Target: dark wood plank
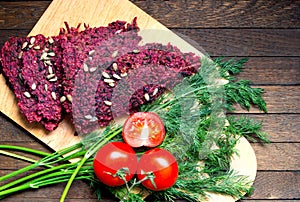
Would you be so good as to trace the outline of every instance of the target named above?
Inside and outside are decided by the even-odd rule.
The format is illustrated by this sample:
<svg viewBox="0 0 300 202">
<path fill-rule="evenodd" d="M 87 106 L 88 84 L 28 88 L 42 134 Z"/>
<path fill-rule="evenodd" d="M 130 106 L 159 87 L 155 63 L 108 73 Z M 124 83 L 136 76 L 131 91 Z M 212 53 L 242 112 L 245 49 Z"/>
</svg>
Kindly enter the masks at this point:
<svg viewBox="0 0 300 202">
<path fill-rule="evenodd" d="M 265 199 L 277 200 L 284 199 L 300 199 L 300 195 L 299 191 L 300 187 L 300 174 L 295 172 L 258 172 L 256 179 L 254 183 L 255 190 L 252 196 L 246 198 L 247 200 L 252 199 L 256 199 L 260 200 Z M 24 200 L 47 199 L 51 199 L 55 200 L 59 199 L 61 193 L 65 185 L 66 184 L 63 183 L 45 188 L 41 188 L 36 190 L 31 190 L 19 193 L 10 197 L 2 201 L 6 202 L 9 201 L 14 201 L 11 199 L 18 199 L 23 198 Z M 90 201 L 96 201 L 95 194 L 94 196 L 93 192 L 85 182 L 77 181 L 76 186 L 72 186 L 68 195 L 69 200 L 73 201 L 85 199 L 94 199 Z"/>
<path fill-rule="evenodd" d="M 256 154 L 257 158 L 258 166 L 258 170 L 299 170 L 300 154 L 300 143 L 272 143 L 263 145 L 258 143 L 252 143 L 252 146 Z M 5 169 L 7 173 L 12 170 L 21 168 L 26 166 L 29 163 L 14 159 L 4 156 L 0 156 L 1 161 L 0 164 L 0 169 Z M 27 145 L 28 147 L 44 151 L 48 151 L 44 147 L 37 144 L 32 143 Z M 27 146 L 24 143 L 23 146 Z M 19 144 L 13 144 L 16 145 L 21 145 Z"/>
<path fill-rule="evenodd" d="M 250 80 L 253 84 L 260 85 L 269 84 L 273 84 L 277 85 L 278 84 L 291 85 L 300 84 L 300 57 L 250 57 L 248 61 L 245 65 L 244 70 L 238 75 L 238 79 L 245 79 Z"/>
<path fill-rule="evenodd" d="M 298 172 L 258 172 L 257 175 L 256 179 L 254 183 L 255 190 L 253 194 L 250 198 L 253 199 L 261 199 L 259 200 L 265 199 L 278 200 L 283 201 L 283 199 L 295 199 L 299 200 L 300 198 L 300 173 Z"/>
<path fill-rule="evenodd" d="M 10 37 L 25 37 L 29 34 L 30 30 L 16 30 L 12 29 L 14 30 L 0 30 L 0 45 L 1 49 L 2 47 L 7 40 L 9 40 Z"/>
<path fill-rule="evenodd" d="M 29 165 L 29 163 L 19 160 L 9 157 L 5 156 L 0 154 L 0 167 L 1 169 L 10 170 L 19 169 L 28 165 Z M 33 149 L 45 152 L 50 152 L 48 153 L 54 152 L 48 148 L 49 147 L 44 144 L 42 144 L 37 140 L 33 142 L 13 142 L 15 143 L 9 142 L 0 142 L 1 145 L 8 145 L 19 146 Z M 29 155 L 23 152 L 17 152 L 13 150 L 5 149 L 2 150 L 26 156 L 33 159 L 39 159 L 39 156 Z M 27 136 L 29 135 L 25 135 L 23 136 Z"/>
<path fill-rule="evenodd" d="M 256 154 L 258 163 L 258 169 L 261 170 L 297 170 L 299 165 L 298 164 L 300 161 L 300 143 L 272 143 L 265 145 L 258 144 L 256 143 L 252 143 L 253 148 Z M 28 163 L 18 160 L 3 156 L 0 156 L 1 161 L 0 164 L 1 169 L 6 169 L 7 173 L 15 169 L 19 169 L 28 165 Z M 35 147 L 31 147 L 33 148 L 45 151 L 45 149 L 38 145 Z M 18 144 L 13 144 L 16 145 Z"/>
<path fill-rule="evenodd" d="M 214 56 L 286 56 L 300 56 L 300 29 L 171 29 L 183 38 L 195 41 L 197 45 L 202 47 L 209 55 Z"/>
<path fill-rule="evenodd" d="M 300 87 L 299 85 L 297 86 L 256 86 L 254 87 L 259 87 L 264 89 L 263 97 L 265 100 L 267 104 L 267 108 L 269 113 L 300 113 L 300 107 L 299 103 L 300 99 Z M 236 106 L 236 108 L 235 112 L 238 113 L 263 113 L 254 107 L 249 110 L 249 112 L 243 109 L 239 106 Z"/>
<path fill-rule="evenodd" d="M 258 166 L 257 170 L 274 170 L 278 171 L 283 170 L 299 170 L 300 154 L 300 143 L 274 143 L 266 144 L 262 145 L 257 143 L 252 143 L 252 146 L 255 152 L 257 159 Z"/>
<path fill-rule="evenodd" d="M 13 121 L 6 116 L 4 114 L 0 113 L 0 127 L 1 135 L 0 144 L 4 143 L 5 142 L 16 142 L 20 143 L 25 142 L 36 142 L 36 139 L 34 138 L 22 128 L 20 127 Z"/>
<path fill-rule="evenodd" d="M 55 201 L 59 201 L 59 197 L 54 198 L 54 197 L 49 198 L 45 198 L 39 197 L 41 198 L 30 198 L 30 202 L 44 202 Z M 3 202 L 25 202 L 24 199 L 24 198 L 9 197 L 9 198 L 4 199 Z M 95 199 L 80 199 L 80 202 L 99 202 L 99 200 Z M 78 199 L 67 198 L 65 201 L 66 202 L 78 202 Z M 100 201 L 107 202 L 116 202 L 116 200 L 110 199 L 104 199 Z M 270 202 L 272 202 L 271 200 Z M 26 201 L 26 198 L 25 199 Z"/>
<path fill-rule="evenodd" d="M 283 200 L 285 201 L 281 200 L 275 200 L 277 199 L 274 200 L 270 199 L 262 200 L 252 199 L 254 200 L 250 199 L 243 199 L 245 200 L 241 200 L 237 202 L 299 202 L 299 200 Z"/>
<path fill-rule="evenodd" d="M 262 131 L 266 132 L 269 136 L 271 142 L 274 143 L 285 143 L 300 142 L 300 137 L 299 133 L 300 129 L 300 114 L 247 114 L 246 116 L 254 119 L 262 122 Z M 237 115 L 240 116 L 244 116 L 246 115 Z"/>
<path fill-rule="evenodd" d="M 185 27 L 193 28 L 222 27 L 246 27 L 295 28 L 300 28 L 300 18 L 299 11 L 300 5 L 298 1 L 285 1 L 279 2 L 258 0 L 254 2 L 244 1 L 232 2 L 234 1 L 198 1 L 194 0 L 184 1 L 180 0 L 172 1 L 165 1 L 161 0 L 157 1 L 130 0 L 135 4 L 168 27 L 172 28 Z M 14 28 L 19 29 L 28 29 L 32 28 L 47 7 L 52 1 L 20 1 L 12 2 L 6 1 L 4 2 L 0 2 L 0 16 L 3 16 L 0 22 L 0 29 L 10 29 Z"/>
<path fill-rule="evenodd" d="M 189 0 L 185 1 L 181 0 L 166 1 L 162 0 L 156 1 L 131 0 L 131 1 L 165 25 L 172 28 L 179 27 L 199 28 L 216 27 L 244 27 L 264 27 L 262 28 L 270 27 L 283 28 L 296 27 L 300 27 L 300 12 L 299 14 L 300 5 L 299 1 L 265 1 L 261 0 L 255 1 L 203 1 Z"/>
<path fill-rule="evenodd" d="M 48 199 L 48 201 L 59 201 L 59 199 L 63 191 L 66 184 L 67 183 L 62 183 L 58 184 L 52 185 L 46 187 L 42 187 L 37 189 L 25 190 L 25 191 L 14 194 L 8 197 L 4 200 L 2 201 L 11 201 L 14 199 L 22 199 L 25 201 L 35 201 L 35 199 L 39 200 L 40 199 Z M 76 201 L 83 199 L 94 199 L 91 201 L 97 201 L 96 195 L 93 193 L 93 189 L 91 189 L 87 182 L 80 181 L 76 181 L 71 188 L 68 194 L 67 198 L 71 201 Z"/>
<path fill-rule="evenodd" d="M 3 1 L 5 2 L 0 2 L 0 17 L 1 15 L 0 24 L 0 29 L 32 29 L 35 24 L 42 15 L 51 2 L 52 1 L 33 1 L 15 2 Z"/>
</svg>

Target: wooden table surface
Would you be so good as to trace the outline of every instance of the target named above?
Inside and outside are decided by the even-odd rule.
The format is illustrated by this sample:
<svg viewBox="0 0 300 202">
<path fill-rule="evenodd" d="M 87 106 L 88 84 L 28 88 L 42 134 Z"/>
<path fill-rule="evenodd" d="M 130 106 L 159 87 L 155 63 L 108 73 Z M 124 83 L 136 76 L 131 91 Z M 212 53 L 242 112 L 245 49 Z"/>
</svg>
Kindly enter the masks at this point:
<svg viewBox="0 0 300 202">
<path fill-rule="evenodd" d="M 300 1 L 265 1 L 261 0 L 253 1 L 200 1 L 192 0 L 150 1 L 132 0 L 132 2 L 172 30 L 185 35 L 199 43 L 208 54 L 214 57 L 218 56 L 235 57 L 249 57 L 249 61 L 246 65 L 246 69 L 239 75 L 238 79 L 248 79 L 252 81 L 253 86 L 257 86 L 265 89 L 264 97 L 267 103 L 268 113 L 264 114 L 253 108 L 250 112 L 239 110 L 235 114 L 245 114 L 263 122 L 263 129 L 270 135 L 271 143 L 266 145 L 262 145 L 258 143 L 251 143 L 257 155 L 258 171 L 254 185 L 255 189 L 254 193 L 240 201 L 247 202 L 254 201 L 283 202 L 300 201 L 300 28 Z M 52 1 L 0 1 L 0 48 L 10 36 L 26 36 Z M 0 144 L 6 144 L 26 146 L 47 151 L 51 151 L 48 147 L 29 134 L 0 112 Z M 37 190 L 22 192 L 3 200 L 14 202 L 24 201 L 35 202 L 58 201 L 65 184 L 61 184 Z M 76 182 L 68 195 L 68 201 L 98 201 L 86 182 Z M 0 175 L 13 171 L 27 165 L 23 162 L 0 156 Z M 114 201 L 111 196 L 105 196 L 104 201 Z"/>
</svg>

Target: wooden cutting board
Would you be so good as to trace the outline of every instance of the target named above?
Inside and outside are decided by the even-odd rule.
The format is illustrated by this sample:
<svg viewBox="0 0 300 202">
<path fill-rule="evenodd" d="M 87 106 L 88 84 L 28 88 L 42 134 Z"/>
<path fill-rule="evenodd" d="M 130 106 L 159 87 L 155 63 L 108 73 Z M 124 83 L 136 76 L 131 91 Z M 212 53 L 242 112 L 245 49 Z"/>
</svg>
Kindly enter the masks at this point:
<svg viewBox="0 0 300 202">
<path fill-rule="evenodd" d="M 92 27 L 97 26 L 105 26 L 109 23 L 116 20 L 123 20 L 129 22 L 135 17 L 137 17 L 138 26 L 141 28 L 144 41 L 166 43 L 170 42 L 178 47 L 184 52 L 193 52 L 202 55 L 198 50 L 170 31 L 164 26 L 132 3 L 126 0 L 53 0 L 53 1 L 34 27 L 29 35 L 43 34 L 47 36 L 57 35 L 60 28 L 64 27 L 64 21 L 68 22 L 70 26 L 76 26 L 80 23 L 84 23 L 88 24 Z M 74 135 L 75 130 L 69 120 L 63 120 L 57 129 L 51 132 L 47 132 L 40 124 L 32 123 L 28 123 L 20 113 L 14 96 L 6 84 L 4 77 L 0 74 L 0 111 L 40 140 L 55 150 L 58 150 L 74 144 L 80 141 L 79 137 Z M 232 167 L 243 174 L 250 176 L 250 179 L 254 180 L 256 173 L 256 162 L 255 155 L 249 143 L 243 138 L 241 142 L 238 146 L 241 152 L 239 157 L 234 157 Z M 236 201 L 231 197 L 212 195 L 212 201 L 220 201 L 220 196 L 223 201 Z M 143 34 L 143 30 L 152 30 L 150 33 L 155 33 L 153 30 L 161 30 L 160 35 L 150 34 Z"/>
<path fill-rule="evenodd" d="M 57 35 L 60 28 L 65 27 L 64 22 L 68 22 L 69 25 L 75 27 L 80 23 L 84 23 L 88 24 L 92 27 L 105 26 L 109 23 L 116 20 L 123 20 L 131 23 L 134 17 L 138 17 L 138 26 L 143 30 L 149 30 L 149 32 L 145 32 L 145 36 L 144 39 L 152 42 L 154 41 L 164 43 L 172 42 L 172 44 L 177 45 L 183 52 L 192 51 L 202 54 L 186 42 L 170 31 L 164 26 L 146 13 L 130 2 L 126 0 L 54 0 L 50 5 L 29 34 L 31 36 L 39 34 L 43 34 L 47 36 Z M 45 131 L 40 124 L 36 124 L 28 123 L 20 113 L 16 104 L 16 101 L 14 96 L 5 83 L 5 79 L 0 74 L 0 84 L 1 88 L 0 95 L 0 110 L 3 113 L 53 149 L 58 150 L 66 147 L 78 142 L 80 139 L 73 135 L 75 131 L 70 121 L 66 120 L 63 121 L 56 130 L 49 132 Z M 153 33 L 153 30 L 162 30 L 160 35 L 146 34 L 147 33 Z"/>
</svg>

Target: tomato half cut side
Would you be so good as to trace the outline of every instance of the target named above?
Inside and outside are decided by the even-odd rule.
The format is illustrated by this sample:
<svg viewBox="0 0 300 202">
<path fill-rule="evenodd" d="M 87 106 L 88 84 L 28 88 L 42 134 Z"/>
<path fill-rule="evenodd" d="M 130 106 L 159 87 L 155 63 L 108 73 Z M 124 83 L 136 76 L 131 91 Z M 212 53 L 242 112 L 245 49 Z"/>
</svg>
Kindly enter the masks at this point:
<svg viewBox="0 0 300 202">
<path fill-rule="evenodd" d="M 155 147 L 161 144 L 164 139 L 165 135 L 165 130 L 163 122 L 157 114 L 150 112 L 137 112 L 130 116 L 125 122 L 123 126 L 123 130 L 122 133 L 124 141 L 132 147 L 140 147 L 144 146 L 149 147 Z"/>
<path fill-rule="evenodd" d="M 95 156 L 93 164 L 95 174 L 100 181 L 109 186 L 119 186 L 125 184 L 125 180 L 116 175 L 116 173 L 123 170 L 125 174 L 125 178 L 127 182 L 133 178 L 136 172 L 138 161 L 137 157 L 134 150 L 127 144 L 122 142 L 112 142 L 105 145 L 99 149 Z"/>
<path fill-rule="evenodd" d="M 166 150 L 159 148 L 154 148 L 144 153 L 141 158 L 138 165 L 137 174 L 138 180 L 142 180 L 150 174 L 153 175 L 153 179 L 154 183 L 149 179 L 142 182 L 142 185 L 151 190 L 158 191 L 164 190 L 170 188 L 175 184 L 178 177 L 178 165 L 175 157 L 171 153 Z"/>
</svg>

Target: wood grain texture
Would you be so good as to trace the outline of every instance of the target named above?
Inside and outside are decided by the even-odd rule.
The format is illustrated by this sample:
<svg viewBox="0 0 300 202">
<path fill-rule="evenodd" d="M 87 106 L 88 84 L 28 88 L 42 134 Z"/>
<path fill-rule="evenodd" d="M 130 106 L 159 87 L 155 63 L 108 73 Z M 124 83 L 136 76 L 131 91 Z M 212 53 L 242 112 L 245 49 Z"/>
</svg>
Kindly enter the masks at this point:
<svg viewBox="0 0 300 202">
<path fill-rule="evenodd" d="M 300 57 L 250 57 L 243 70 L 237 77 L 239 79 L 245 79 L 250 80 L 253 84 L 260 85 L 268 84 L 277 85 L 300 85 Z"/>
<path fill-rule="evenodd" d="M 296 1 L 264 1 L 262 0 L 254 1 L 193 1 L 189 0 L 185 1 L 181 0 L 165 1 L 161 0 L 155 1 L 131 0 L 131 1 L 163 24 L 170 28 L 200 28 L 215 27 L 219 28 L 230 27 L 242 28 L 254 27 L 258 28 L 262 27 L 277 28 L 299 28 L 300 24 L 299 15 L 300 3 Z M 0 3 L 0 16 L 4 16 L 0 20 L 0 29 L 31 29 L 50 3 L 52 1 L 21 1 L 13 2 L 5 1 Z M 18 8 L 23 8 L 22 10 Z"/>
<path fill-rule="evenodd" d="M 10 30 L 1 30 L 0 35 L 0 46 L 2 47 L 6 41 L 8 41 L 10 37 L 25 37 L 29 34 L 30 30 L 17 30 L 14 29 Z"/>
<path fill-rule="evenodd" d="M 284 201 L 281 199 L 294 199 L 299 200 L 300 198 L 299 192 L 300 180 L 300 174 L 293 172 L 285 172 L 260 172 L 257 174 L 256 181 L 254 185 L 256 189 L 251 197 L 252 200 L 260 200 L 264 199 L 269 201 L 267 202 L 274 202 L 271 200 L 275 200 Z M 53 201 L 58 201 L 61 193 L 65 185 L 66 184 L 62 183 L 57 185 L 51 186 L 44 188 L 22 192 L 3 200 L 3 202 L 11 201 L 11 202 L 15 199 L 32 200 L 47 199 Z M 78 181 L 78 185 L 71 189 L 69 195 L 68 200 L 74 201 L 78 201 L 85 200 L 96 202 L 97 200 L 94 195 L 92 189 L 90 189 L 89 185 L 84 182 Z M 106 201 L 106 195 L 103 201 Z M 245 198 L 248 200 L 250 197 Z M 115 198 L 113 201 L 117 201 Z M 112 200 L 111 198 L 107 200 Z"/>
<path fill-rule="evenodd" d="M 191 39 L 201 46 L 210 56 L 243 56 L 300 56 L 300 29 L 228 29 L 211 29 L 171 29 L 176 33 L 183 35 L 188 38 Z"/>
<path fill-rule="evenodd" d="M 143 9 L 149 14 L 168 27 L 179 27 L 198 28 L 215 27 L 220 28 L 229 27 L 242 28 L 249 27 L 253 28 L 258 27 L 274 27 L 279 28 L 300 27 L 299 14 L 300 3 L 297 1 L 265 1 L 261 0 L 255 1 L 247 1 L 243 0 L 239 1 L 209 1 L 205 0 L 199 1 L 184 0 L 164 1 L 163 0 L 155 1 L 132 0 L 132 2 Z"/>
<path fill-rule="evenodd" d="M 295 202 L 299 202 L 299 200 L 295 199 L 297 200 L 287 200 L 285 199 L 284 201 L 282 200 L 278 200 L 274 199 L 276 200 L 268 199 L 264 200 L 263 198 L 263 200 L 255 199 L 243 199 L 245 200 L 240 200 L 240 202 Z"/>
<path fill-rule="evenodd" d="M 300 155 L 300 143 L 275 143 L 263 145 L 263 146 L 257 143 L 253 143 L 252 146 L 256 154 L 257 154 L 258 170 L 291 170 L 291 171 L 299 169 Z"/>
<path fill-rule="evenodd" d="M 251 143 L 252 146 L 256 154 L 257 158 L 258 170 L 261 171 L 273 171 L 288 170 L 292 171 L 298 169 L 298 163 L 300 160 L 300 143 L 271 143 L 266 145 L 262 145 L 257 143 Z M 1 157 L 0 168 L 6 170 L 14 170 L 28 165 L 28 163 L 6 157 Z M 40 143 L 26 143 L 27 147 L 41 150 L 42 151 L 48 151 L 46 147 L 42 147 Z M 17 146 L 21 146 L 25 144 L 13 144 Z M 9 144 L 9 142 L 4 142 L 3 144 Z M 28 156 L 32 158 L 32 156 Z"/>
<path fill-rule="evenodd" d="M 32 29 L 32 28 L 36 22 L 44 12 L 51 2 L 52 1 L 39 1 L 15 2 L 3 1 L 5 2 L 0 2 L 0 29 Z"/>
<path fill-rule="evenodd" d="M 300 100 L 300 86 L 252 86 L 254 87 L 261 88 L 264 90 L 263 97 L 266 102 L 268 111 L 268 113 L 300 113 L 300 108 L 299 104 Z M 253 107 L 248 111 L 236 105 L 235 109 L 236 108 L 235 112 L 238 113 L 263 113 L 257 109 L 258 108 Z"/>
<path fill-rule="evenodd" d="M 232 116 L 245 116 L 261 122 L 262 122 L 262 130 L 268 134 L 271 142 L 274 143 L 287 143 L 300 142 L 300 137 L 299 133 L 300 129 L 300 114 L 245 114 L 247 115 L 243 114 L 236 115 L 236 114 Z"/>
<path fill-rule="evenodd" d="M 262 199 L 277 200 L 281 199 L 282 201 L 285 199 L 295 199 L 299 200 L 300 198 L 300 173 L 298 172 L 288 172 L 282 171 L 284 172 L 262 172 L 258 173 L 254 187 L 255 185 L 256 189 L 251 197 L 251 199 Z"/>
</svg>

